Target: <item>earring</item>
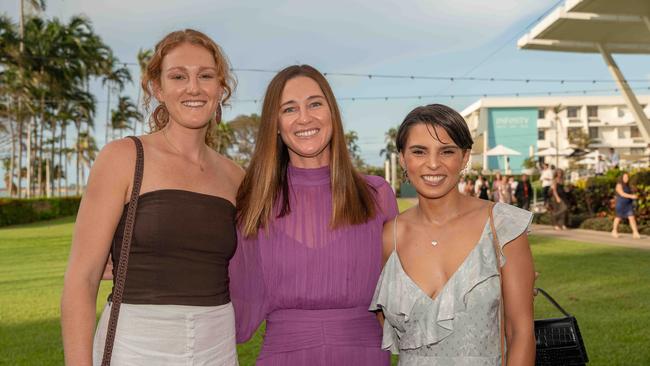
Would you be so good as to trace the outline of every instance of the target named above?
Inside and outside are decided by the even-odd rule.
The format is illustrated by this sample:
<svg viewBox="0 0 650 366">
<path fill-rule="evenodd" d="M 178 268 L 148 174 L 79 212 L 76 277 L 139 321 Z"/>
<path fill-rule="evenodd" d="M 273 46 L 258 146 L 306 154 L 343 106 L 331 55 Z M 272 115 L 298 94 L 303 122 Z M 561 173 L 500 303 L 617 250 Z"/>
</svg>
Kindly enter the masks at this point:
<svg viewBox="0 0 650 366">
<path fill-rule="evenodd" d="M 220 103 L 219 104 L 216 110 L 215 117 L 215 121 L 217 125 L 220 124 L 222 117 L 222 107 Z"/>
<path fill-rule="evenodd" d="M 168 112 L 164 103 L 160 103 L 154 110 L 152 115 L 155 123 L 159 129 L 160 129 L 164 128 L 168 121 Z"/>
<path fill-rule="evenodd" d="M 410 183 L 407 171 L 405 170 L 403 170 L 402 173 L 402 182 L 405 183 Z"/>
</svg>

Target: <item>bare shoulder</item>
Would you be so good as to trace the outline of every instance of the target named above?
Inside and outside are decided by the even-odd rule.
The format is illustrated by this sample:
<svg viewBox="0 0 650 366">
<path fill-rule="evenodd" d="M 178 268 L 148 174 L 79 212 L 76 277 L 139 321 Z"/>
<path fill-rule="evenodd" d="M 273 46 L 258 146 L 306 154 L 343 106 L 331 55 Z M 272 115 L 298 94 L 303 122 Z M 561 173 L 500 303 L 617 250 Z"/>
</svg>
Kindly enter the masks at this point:
<svg viewBox="0 0 650 366">
<path fill-rule="evenodd" d="M 136 147 L 134 142 L 128 138 L 121 139 L 112 141 L 103 147 L 97 157 L 93 166 L 93 170 L 102 169 L 100 170 L 106 169 L 110 170 L 112 174 L 120 175 L 125 174 L 131 175 L 135 167 L 136 155 Z"/>
<path fill-rule="evenodd" d="M 210 149 L 212 156 L 213 160 L 216 165 L 218 170 L 223 173 L 223 177 L 231 182 L 237 189 L 244 177 L 245 173 L 244 169 L 234 161 L 215 151 Z"/>
</svg>

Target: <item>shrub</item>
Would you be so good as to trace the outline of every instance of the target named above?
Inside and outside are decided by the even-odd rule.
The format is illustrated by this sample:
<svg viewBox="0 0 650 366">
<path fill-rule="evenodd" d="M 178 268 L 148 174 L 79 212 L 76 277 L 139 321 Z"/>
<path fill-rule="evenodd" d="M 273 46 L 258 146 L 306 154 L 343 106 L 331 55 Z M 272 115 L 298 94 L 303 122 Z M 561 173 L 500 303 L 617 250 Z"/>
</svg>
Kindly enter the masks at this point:
<svg viewBox="0 0 650 366">
<path fill-rule="evenodd" d="M 66 197 L 64 198 L 34 199 L 4 199 L 0 200 L 0 227 L 4 226 L 20 224 L 52 219 L 66 216 L 75 215 L 78 210 L 80 202 L 80 197 Z"/>
<path fill-rule="evenodd" d="M 613 221 L 611 218 L 603 217 L 596 217 L 590 218 L 585 220 L 581 223 L 580 228 L 584 229 L 602 231 L 611 231 L 613 226 Z M 622 229 L 620 224 L 619 226 L 619 230 Z"/>
</svg>

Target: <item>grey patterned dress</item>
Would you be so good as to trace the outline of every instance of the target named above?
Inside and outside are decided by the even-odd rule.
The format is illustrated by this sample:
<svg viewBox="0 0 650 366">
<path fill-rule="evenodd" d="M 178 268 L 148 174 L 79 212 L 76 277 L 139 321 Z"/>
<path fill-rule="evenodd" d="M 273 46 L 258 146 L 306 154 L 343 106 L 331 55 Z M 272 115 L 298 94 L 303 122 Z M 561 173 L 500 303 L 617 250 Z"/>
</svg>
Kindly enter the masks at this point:
<svg viewBox="0 0 650 366">
<path fill-rule="evenodd" d="M 371 311 L 382 310 L 386 320 L 384 324 L 382 348 L 399 355 L 399 366 L 449 365 L 460 366 L 495 366 L 501 364 L 499 315 L 500 283 L 489 220 L 485 225 L 479 241 L 435 298 L 431 298 L 414 283 L 403 270 L 397 252 L 393 251 L 385 264 L 370 307 Z M 532 221 L 532 213 L 507 204 L 497 203 L 493 210 L 494 223 L 501 248 L 526 231 Z M 501 261 L 504 266 L 507 260 L 501 251 Z"/>
</svg>

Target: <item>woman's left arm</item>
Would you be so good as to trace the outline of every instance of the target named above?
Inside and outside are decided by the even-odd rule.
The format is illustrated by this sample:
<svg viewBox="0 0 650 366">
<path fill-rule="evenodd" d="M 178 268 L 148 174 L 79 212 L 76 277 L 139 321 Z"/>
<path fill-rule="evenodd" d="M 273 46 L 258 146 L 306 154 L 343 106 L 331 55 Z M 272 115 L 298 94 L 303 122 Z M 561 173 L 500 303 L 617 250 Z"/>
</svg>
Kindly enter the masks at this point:
<svg viewBox="0 0 650 366">
<path fill-rule="evenodd" d="M 532 255 L 527 237 L 527 233 L 523 233 L 503 248 L 504 254 L 507 259 L 506 263 L 502 269 L 503 279 L 503 289 L 505 316 L 505 328 L 507 344 L 507 365 L 533 366 L 535 362 L 535 350 L 533 292 L 535 273 Z"/>
</svg>

